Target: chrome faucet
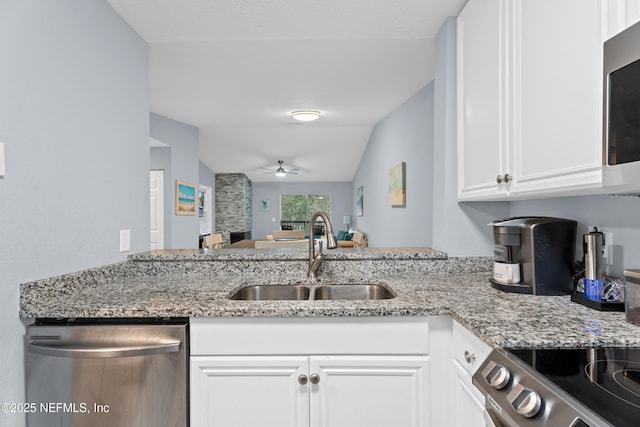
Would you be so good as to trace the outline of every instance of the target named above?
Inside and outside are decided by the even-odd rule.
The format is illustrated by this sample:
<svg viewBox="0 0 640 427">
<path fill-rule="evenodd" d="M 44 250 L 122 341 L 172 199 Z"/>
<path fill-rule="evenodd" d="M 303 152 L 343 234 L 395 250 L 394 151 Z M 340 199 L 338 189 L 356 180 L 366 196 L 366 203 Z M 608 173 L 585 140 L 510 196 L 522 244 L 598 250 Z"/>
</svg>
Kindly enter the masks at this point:
<svg viewBox="0 0 640 427">
<path fill-rule="evenodd" d="M 327 249 L 333 249 L 337 248 L 337 243 L 336 238 L 333 232 L 331 223 L 327 215 L 321 211 L 317 211 L 312 217 L 310 221 L 309 232 L 309 264 L 307 277 L 310 279 L 314 279 L 323 261 L 322 250 L 323 244 L 322 240 L 318 241 L 319 249 L 317 255 L 315 252 L 314 227 L 316 220 L 320 217 L 322 218 L 325 224 L 325 231 L 327 242 Z"/>
</svg>

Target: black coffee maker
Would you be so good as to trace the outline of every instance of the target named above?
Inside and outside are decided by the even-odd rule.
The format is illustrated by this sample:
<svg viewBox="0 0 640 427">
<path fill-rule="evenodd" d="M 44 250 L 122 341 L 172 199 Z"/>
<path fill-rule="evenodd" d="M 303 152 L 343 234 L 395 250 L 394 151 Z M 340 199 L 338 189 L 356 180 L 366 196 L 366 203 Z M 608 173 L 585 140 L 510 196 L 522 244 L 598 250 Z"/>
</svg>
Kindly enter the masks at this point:
<svg viewBox="0 0 640 427">
<path fill-rule="evenodd" d="M 561 295 L 573 293 L 573 271 L 577 222 L 573 220 L 549 217 L 513 217 L 495 220 L 488 225 L 493 226 L 494 244 L 494 274 L 490 280 L 493 287 L 502 291 L 542 295 Z"/>
</svg>

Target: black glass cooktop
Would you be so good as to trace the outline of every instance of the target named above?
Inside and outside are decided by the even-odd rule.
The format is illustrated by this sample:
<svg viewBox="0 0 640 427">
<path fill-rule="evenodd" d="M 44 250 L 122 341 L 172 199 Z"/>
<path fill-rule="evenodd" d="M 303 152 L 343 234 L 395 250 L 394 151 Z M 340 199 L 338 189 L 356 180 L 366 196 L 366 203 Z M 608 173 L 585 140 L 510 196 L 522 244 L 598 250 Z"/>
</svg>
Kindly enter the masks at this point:
<svg viewBox="0 0 640 427">
<path fill-rule="evenodd" d="M 630 426 L 640 426 L 640 348 L 593 348 L 589 349 L 509 349 L 509 352 L 518 357 L 590 409 L 617 427 Z"/>
</svg>

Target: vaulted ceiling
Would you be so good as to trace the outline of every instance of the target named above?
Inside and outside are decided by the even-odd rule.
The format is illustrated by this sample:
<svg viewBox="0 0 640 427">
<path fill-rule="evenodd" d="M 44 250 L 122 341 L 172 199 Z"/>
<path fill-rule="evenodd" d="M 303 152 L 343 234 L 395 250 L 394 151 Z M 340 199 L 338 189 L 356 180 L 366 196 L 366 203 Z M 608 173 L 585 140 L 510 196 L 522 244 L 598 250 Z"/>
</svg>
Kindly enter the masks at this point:
<svg viewBox="0 0 640 427">
<path fill-rule="evenodd" d="M 200 131 L 200 159 L 216 173 L 246 173 L 252 181 L 351 181 L 374 125 L 433 79 L 434 36 L 447 16 L 457 15 L 467 0 L 179 0 L 107 0 L 112 6 L 150 45 L 150 105 L 153 112 L 198 127 Z M 323 113 L 318 121 L 300 124 L 289 117 L 290 111 L 305 108 L 317 109 Z M 283 160 L 286 168 L 299 168 L 300 174 L 279 178 L 261 168 L 277 168 L 277 160 Z"/>
</svg>

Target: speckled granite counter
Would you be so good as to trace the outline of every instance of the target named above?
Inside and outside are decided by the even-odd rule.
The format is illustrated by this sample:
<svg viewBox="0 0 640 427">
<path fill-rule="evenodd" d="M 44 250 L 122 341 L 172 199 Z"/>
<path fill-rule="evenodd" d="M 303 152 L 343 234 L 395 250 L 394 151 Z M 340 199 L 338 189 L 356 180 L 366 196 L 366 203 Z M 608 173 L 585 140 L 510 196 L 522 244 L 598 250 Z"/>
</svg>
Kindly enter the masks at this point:
<svg viewBox="0 0 640 427">
<path fill-rule="evenodd" d="M 568 296 L 556 297 L 509 294 L 492 289 L 488 282 L 490 261 L 485 258 L 447 258 L 437 251 L 404 249 L 364 252 L 355 255 L 335 253 L 333 263 L 328 256 L 320 283 L 382 283 L 392 288 L 398 296 L 394 299 L 371 301 L 232 301 L 227 297 L 238 288 L 252 284 L 305 283 L 304 271 L 299 271 L 298 261 L 305 262 L 306 252 L 262 255 L 251 253 L 252 259 L 221 251 L 214 256 L 197 251 L 151 252 L 133 256 L 126 262 L 21 285 L 21 318 L 93 317 L 104 318 L 124 317 L 315 317 L 338 316 L 413 316 L 450 315 L 490 345 L 501 347 L 545 347 L 640 346 L 640 327 L 626 322 L 623 313 L 609 313 L 599 312 L 571 302 Z"/>
</svg>

